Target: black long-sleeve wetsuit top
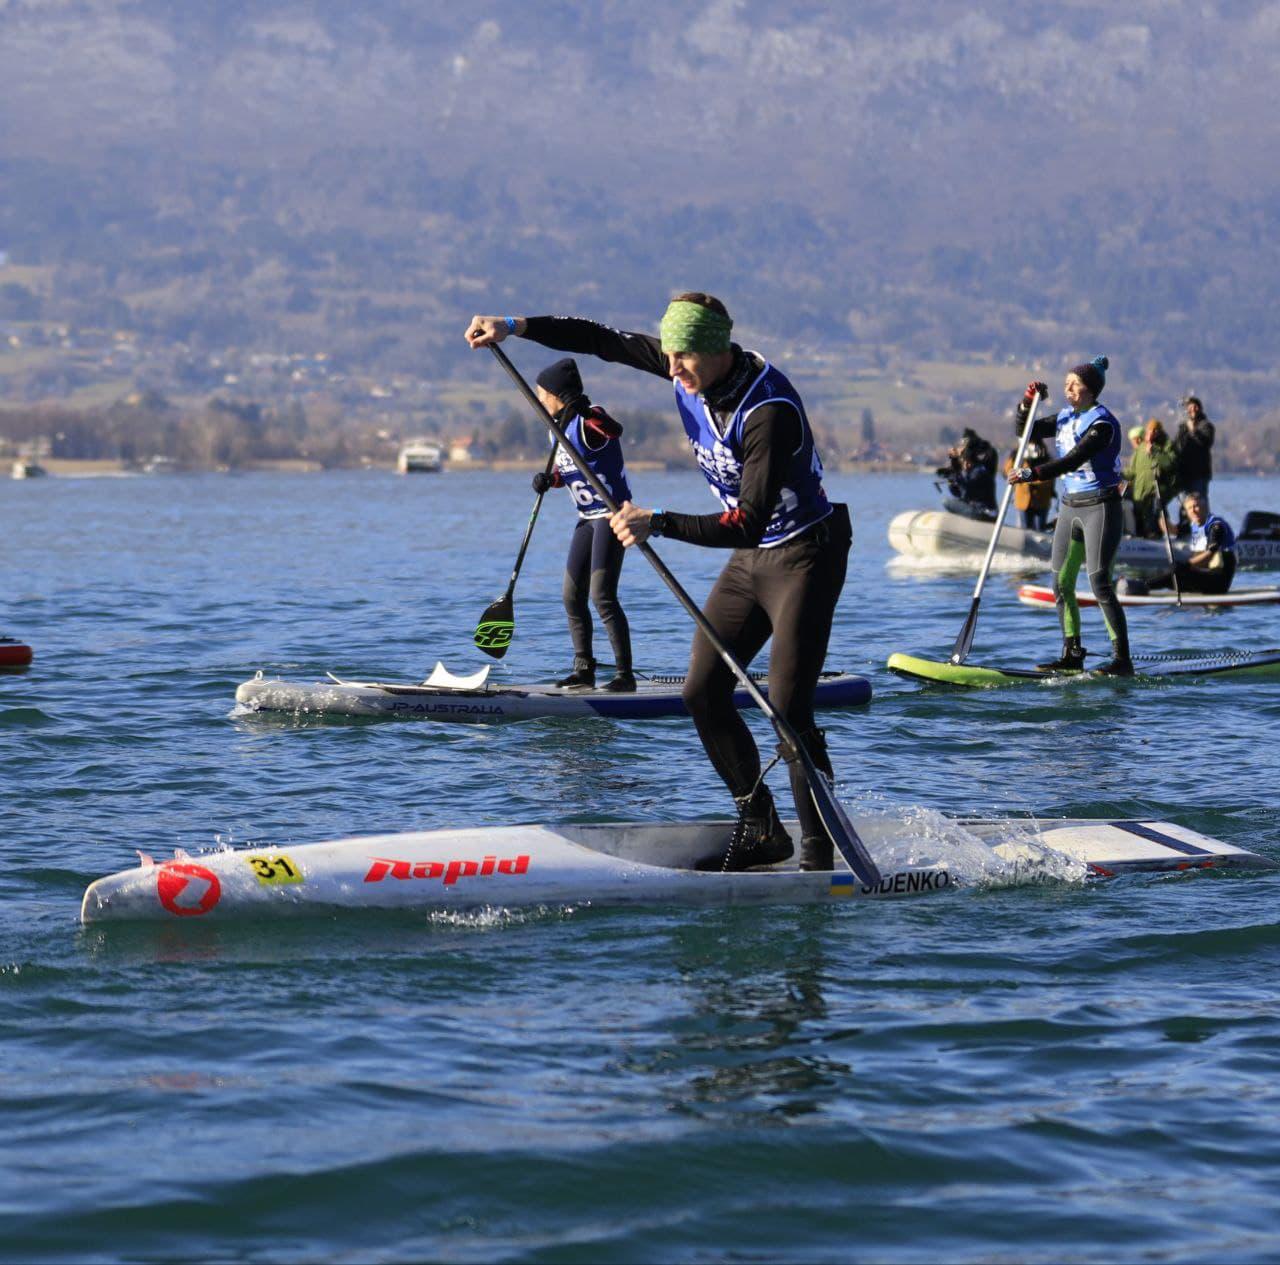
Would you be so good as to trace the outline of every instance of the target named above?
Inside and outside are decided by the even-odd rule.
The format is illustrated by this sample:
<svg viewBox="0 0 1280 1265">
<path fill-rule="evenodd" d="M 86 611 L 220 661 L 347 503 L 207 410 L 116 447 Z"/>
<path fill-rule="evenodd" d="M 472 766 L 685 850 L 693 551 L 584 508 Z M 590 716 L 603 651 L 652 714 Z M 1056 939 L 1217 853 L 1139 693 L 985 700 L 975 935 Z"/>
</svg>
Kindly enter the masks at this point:
<svg viewBox="0 0 1280 1265">
<path fill-rule="evenodd" d="M 803 438 L 800 419 L 793 406 L 769 401 L 752 410 L 743 431 L 743 464 L 737 509 L 703 516 L 663 511 L 665 537 L 699 545 L 724 548 L 757 548 L 780 495 L 791 459 Z M 523 337 L 551 349 L 597 357 L 608 362 L 624 364 L 670 381 L 667 358 L 657 337 L 640 333 L 622 331 L 582 318 L 541 316 L 527 318 Z M 733 343 L 733 359 L 728 373 L 703 395 L 722 430 L 765 362 Z"/>
<path fill-rule="evenodd" d="M 1069 451 L 1061 457 L 1050 460 L 1031 468 L 1034 480 L 1039 481 L 1053 479 L 1078 468 L 1104 449 L 1111 442 L 1112 432 L 1108 423 L 1100 421 L 1095 423 Z M 1037 419 L 1032 430 L 1032 439 L 1049 440 L 1056 438 L 1057 420 L 1057 416 Z M 1025 427 L 1028 406 L 1019 404 L 1015 433 L 1020 437 Z"/>
</svg>

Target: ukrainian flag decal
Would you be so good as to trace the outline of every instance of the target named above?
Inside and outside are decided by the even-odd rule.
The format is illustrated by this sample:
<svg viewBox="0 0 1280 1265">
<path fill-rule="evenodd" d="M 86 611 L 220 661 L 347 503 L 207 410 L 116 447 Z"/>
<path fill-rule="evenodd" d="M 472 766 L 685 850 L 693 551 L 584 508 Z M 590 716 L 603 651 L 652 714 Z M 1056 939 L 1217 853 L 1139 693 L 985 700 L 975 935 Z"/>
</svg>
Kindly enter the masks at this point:
<svg viewBox="0 0 1280 1265">
<path fill-rule="evenodd" d="M 832 875 L 829 891 L 832 896 L 854 896 L 856 881 L 852 873 L 840 873 Z"/>
</svg>

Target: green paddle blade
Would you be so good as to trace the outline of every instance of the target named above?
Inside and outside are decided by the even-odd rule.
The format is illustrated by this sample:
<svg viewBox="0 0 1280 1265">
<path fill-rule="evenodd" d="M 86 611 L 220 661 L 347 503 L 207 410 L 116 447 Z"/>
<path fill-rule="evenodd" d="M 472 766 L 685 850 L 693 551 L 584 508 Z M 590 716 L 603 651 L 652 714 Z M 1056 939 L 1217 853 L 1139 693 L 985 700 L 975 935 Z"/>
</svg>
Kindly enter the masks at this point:
<svg viewBox="0 0 1280 1265">
<path fill-rule="evenodd" d="M 511 595 L 509 591 L 486 609 L 476 629 L 473 640 L 477 648 L 496 659 L 504 657 L 510 645 L 514 631 L 514 613 Z"/>
</svg>

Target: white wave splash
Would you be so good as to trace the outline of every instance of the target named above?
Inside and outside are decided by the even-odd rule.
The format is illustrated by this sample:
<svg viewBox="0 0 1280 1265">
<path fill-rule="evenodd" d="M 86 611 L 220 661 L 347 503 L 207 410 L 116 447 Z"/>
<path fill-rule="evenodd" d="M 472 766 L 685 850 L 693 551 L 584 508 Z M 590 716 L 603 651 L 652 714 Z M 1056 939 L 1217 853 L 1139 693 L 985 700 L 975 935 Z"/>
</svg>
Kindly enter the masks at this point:
<svg viewBox="0 0 1280 1265">
<path fill-rule="evenodd" d="M 1051 883 L 1083 883 L 1088 875 L 1087 865 L 1045 844 L 1034 820 L 1022 818 L 991 819 L 970 824 L 923 806 L 904 805 L 870 813 L 860 806 L 853 821 L 883 873 L 889 873 L 909 867 L 936 866 L 947 868 L 956 883 L 968 887 L 996 888 Z"/>
</svg>

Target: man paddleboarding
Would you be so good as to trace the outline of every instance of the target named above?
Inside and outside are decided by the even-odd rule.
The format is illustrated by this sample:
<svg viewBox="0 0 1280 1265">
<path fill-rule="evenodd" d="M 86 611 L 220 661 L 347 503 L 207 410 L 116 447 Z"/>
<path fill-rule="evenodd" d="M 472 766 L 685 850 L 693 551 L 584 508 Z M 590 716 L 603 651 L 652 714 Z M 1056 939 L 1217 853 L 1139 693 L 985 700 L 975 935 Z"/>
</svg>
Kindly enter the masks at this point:
<svg viewBox="0 0 1280 1265">
<path fill-rule="evenodd" d="M 615 674 L 604 688 L 610 692 L 635 692 L 629 624 L 618 597 L 618 584 L 625 551 L 608 524 L 608 509 L 567 454 L 557 449 L 555 467 L 550 475 L 540 471 L 533 476 L 533 490 L 541 495 L 554 486 L 564 486 L 573 497 L 578 515 L 567 555 L 562 594 L 574 651 L 573 671 L 556 685 L 567 688 L 594 688 L 597 663 L 593 655 L 593 632 L 588 600 L 594 606 L 609 638 L 615 661 Z M 587 397 L 578 366 L 572 358 L 564 358 L 545 368 L 535 380 L 538 399 L 567 434 L 573 447 L 619 503 L 631 498 L 620 440 L 622 426 Z"/>
<path fill-rule="evenodd" d="M 833 775 L 824 739 L 813 718 L 813 694 L 824 663 L 835 607 L 844 583 L 851 533 L 847 507 L 829 502 L 822 485 L 822 466 L 801 398 L 788 378 L 761 356 L 731 341 L 732 321 L 722 301 L 702 292 L 686 292 L 673 299 L 662 319 L 659 336 L 620 330 L 582 318 L 475 316 L 465 334 L 471 347 L 483 347 L 513 334 L 554 349 L 623 364 L 673 381 L 677 409 L 698 463 L 724 511 L 705 515 L 689 515 L 622 504 L 610 522 L 623 545 L 637 545 L 654 535 L 733 551 L 702 610 L 708 621 L 739 662 L 748 665 L 772 634 L 768 698 L 797 733 L 811 761 L 829 778 Z M 701 860 L 699 869 L 740 870 L 786 860 L 794 851 L 763 778 L 757 744 L 733 704 L 735 677 L 700 630 L 695 636 L 683 698 L 710 759 L 736 800 L 739 821 L 727 848 Z M 803 765 L 795 758 L 787 761 L 801 827 L 801 869 L 832 869 L 832 843 L 813 804 Z"/>
<path fill-rule="evenodd" d="M 1033 437 L 1053 436 L 1059 457 L 1033 467 L 1025 465 L 1008 475 L 1010 483 L 1017 484 L 1063 477 L 1051 557 L 1055 598 L 1064 637 L 1060 658 L 1037 666 L 1046 671 L 1082 671 L 1085 665 L 1076 582 L 1083 563 L 1112 643 L 1112 659 L 1095 670 L 1101 675 L 1133 676 L 1126 619 L 1112 580 L 1112 565 L 1124 531 L 1120 489 L 1122 430 L 1119 422 L 1097 398 L 1105 386 L 1108 357 L 1101 356 L 1073 368 L 1065 375 L 1064 392 L 1068 403 L 1055 418 L 1034 424 Z M 1021 431 L 1036 395 L 1048 393 L 1044 383 L 1029 383 L 1018 411 Z"/>
</svg>

